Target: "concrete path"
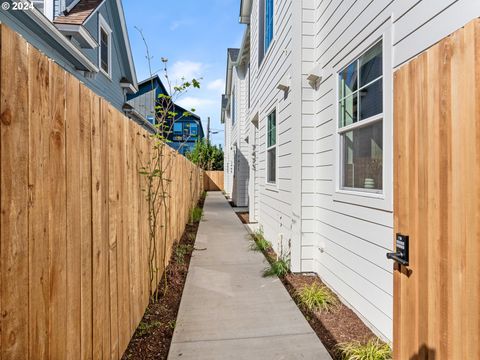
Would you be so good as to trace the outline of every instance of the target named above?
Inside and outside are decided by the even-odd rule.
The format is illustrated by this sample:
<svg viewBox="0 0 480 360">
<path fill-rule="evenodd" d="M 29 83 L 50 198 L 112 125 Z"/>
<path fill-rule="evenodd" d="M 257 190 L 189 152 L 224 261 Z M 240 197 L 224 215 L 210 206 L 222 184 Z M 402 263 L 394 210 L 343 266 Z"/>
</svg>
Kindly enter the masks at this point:
<svg viewBox="0 0 480 360">
<path fill-rule="evenodd" d="M 261 360 L 274 359 L 309 359 L 322 360 L 331 358 L 278 278 L 263 278 L 262 273 L 266 265 L 263 255 L 249 250 L 249 237 L 245 228 L 220 192 L 210 192 L 207 197 L 204 209 L 204 217 L 200 225 L 195 245 L 196 249 L 191 262 L 168 359 L 223 360 L 230 359 Z"/>
</svg>

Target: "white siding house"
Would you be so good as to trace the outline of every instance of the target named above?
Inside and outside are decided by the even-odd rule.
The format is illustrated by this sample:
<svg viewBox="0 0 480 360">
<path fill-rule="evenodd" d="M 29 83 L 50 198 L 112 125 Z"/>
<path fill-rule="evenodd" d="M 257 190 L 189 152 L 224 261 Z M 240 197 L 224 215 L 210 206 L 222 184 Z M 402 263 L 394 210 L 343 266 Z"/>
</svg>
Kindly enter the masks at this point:
<svg viewBox="0 0 480 360">
<path fill-rule="evenodd" d="M 249 176 L 237 179 L 247 183 L 234 185 L 245 190 L 253 217 L 263 227 L 265 236 L 279 253 L 290 256 L 292 272 L 314 272 L 383 339 L 392 340 L 393 284 L 392 264 L 385 256 L 393 248 L 393 73 L 396 68 L 480 15 L 480 0 L 242 0 L 240 22 L 246 24 L 247 38 L 240 51 L 249 54 L 249 92 L 241 84 L 234 96 L 245 116 L 244 134 L 248 134 L 248 146 L 242 146 L 242 137 L 226 122 L 226 150 L 237 144 L 237 156 L 247 158 Z M 231 176 L 226 170 L 226 187 L 230 190 Z M 237 80 L 232 80 L 232 89 L 236 87 Z M 233 97 L 227 87 L 229 101 Z M 226 164 L 233 158 L 228 154 Z"/>
</svg>

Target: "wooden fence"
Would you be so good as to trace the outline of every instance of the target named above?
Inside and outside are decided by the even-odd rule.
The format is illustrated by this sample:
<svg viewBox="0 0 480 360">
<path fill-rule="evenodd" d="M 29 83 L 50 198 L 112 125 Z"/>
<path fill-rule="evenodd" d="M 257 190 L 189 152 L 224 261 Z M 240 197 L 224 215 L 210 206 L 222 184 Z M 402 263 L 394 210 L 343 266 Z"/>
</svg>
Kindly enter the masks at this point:
<svg viewBox="0 0 480 360">
<path fill-rule="evenodd" d="M 205 171 L 204 174 L 204 187 L 206 191 L 219 191 L 224 190 L 224 172 L 222 171 Z"/>
<path fill-rule="evenodd" d="M 0 85 L 0 159 L 1 181 L 0 203 L 1 207 L 0 226 L 0 359 L 117 359 L 121 357 L 149 302 L 148 245 L 148 209 L 142 189 L 145 185 L 144 176 L 139 175 L 140 164 L 148 160 L 151 143 L 148 134 L 5 26 L 1 24 Z M 167 252 L 183 232 L 191 209 L 202 192 L 203 182 L 201 171 L 175 152 L 167 150 L 166 157 L 171 161 L 168 214 L 169 232 L 166 239 L 159 234 L 162 243 L 167 242 Z M 162 259 L 163 246 L 158 247 L 158 256 Z"/>
<path fill-rule="evenodd" d="M 394 276 L 394 358 L 399 360 L 410 359 L 421 360 L 480 359 L 480 181 L 480 20 L 476 19 L 395 72 L 394 150 L 395 158 L 395 231 L 410 236 L 410 266 L 398 268 Z"/>
</svg>

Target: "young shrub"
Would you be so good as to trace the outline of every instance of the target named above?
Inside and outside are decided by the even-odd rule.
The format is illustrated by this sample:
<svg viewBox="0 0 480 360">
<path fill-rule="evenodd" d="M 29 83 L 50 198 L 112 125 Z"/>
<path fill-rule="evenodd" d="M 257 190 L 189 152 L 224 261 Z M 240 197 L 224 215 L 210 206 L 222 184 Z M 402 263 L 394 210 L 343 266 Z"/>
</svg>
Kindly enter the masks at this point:
<svg viewBox="0 0 480 360">
<path fill-rule="evenodd" d="M 335 295 L 325 286 L 314 283 L 311 286 L 307 285 L 298 291 L 297 290 L 297 294 L 300 304 L 306 308 L 311 311 L 330 311 L 338 306 L 338 301 Z"/>
<path fill-rule="evenodd" d="M 288 260 L 282 258 L 278 258 L 278 259 L 271 262 L 269 267 L 264 270 L 263 276 L 266 277 L 274 276 L 283 277 L 289 273 L 290 265 Z"/>
<path fill-rule="evenodd" d="M 190 245 L 185 245 L 181 244 L 183 245 L 178 245 L 175 249 L 175 259 L 178 265 L 183 265 L 185 264 L 185 257 L 192 248 L 192 246 Z"/>
<path fill-rule="evenodd" d="M 192 210 L 191 217 L 191 223 L 198 223 L 202 219 L 202 215 L 203 211 L 201 208 L 197 207 L 196 207 Z"/>
<path fill-rule="evenodd" d="M 392 351 L 389 345 L 382 342 L 378 339 L 371 339 L 365 344 L 358 342 L 345 343 L 338 345 L 339 352 L 343 360 L 392 360 Z"/>
<path fill-rule="evenodd" d="M 264 252 L 270 248 L 271 244 L 265 239 L 263 235 L 263 230 L 259 229 L 252 234 L 252 238 L 253 240 L 250 246 L 251 250 L 260 252 Z"/>
</svg>

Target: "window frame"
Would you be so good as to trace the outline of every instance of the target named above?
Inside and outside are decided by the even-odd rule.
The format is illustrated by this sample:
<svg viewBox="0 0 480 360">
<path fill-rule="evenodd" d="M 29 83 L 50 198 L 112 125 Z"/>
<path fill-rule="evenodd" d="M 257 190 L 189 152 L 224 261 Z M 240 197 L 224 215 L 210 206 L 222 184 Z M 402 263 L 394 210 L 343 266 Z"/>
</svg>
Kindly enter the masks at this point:
<svg viewBox="0 0 480 360">
<path fill-rule="evenodd" d="M 231 120 L 232 128 L 235 126 L 236 122 L 236 102 L 235 104 L 236 98 L 236 91 L 235 87 L 233 87 L 231 95 L 231 107 L 230 105 Z"/>
<path fill-rule="evenodd" d="M 265 183 L 269 189 L 274 190 L 278 190 L 278 159 L 279 155 L 278 146 L 279 135 L 278 126 L 278 111 L 277 106 L 274 106 L 267 114 L 265 118 L 265 159 L 266 163 L 265 168 Z M 269 181 L 269 166 L 268 155 L 270 150 L 275 149 L 275 182 Z M 269 127 L 268 129 L 269 123 L 269 117 L 275 112 L 275 144 L 271 146 L 268 145 Z"/>
<path fill-rule="evenodd" d="M 344 56 L 344 60 L 332 68 L 335 93 L 334 119 L 335 123 L 334 172 L 334 186 L 333 201 L 349 204 L 364 206 L 389 212 L 393 211 L 393 84 L 393 65 L 392 20 L 388 19 L 381 27 L 354 46 L 352 45 L 350 52 Z M 382 40 L 383 74 L 383 113 L 344 127 L 340 127 L 340 95 L 339 76 L 340 72 L 378 43 Z M 343 153 L 342 134 L 351 130 L 370 125 L 378 121 L 380 116 L 383 123 L 383 157 L 382 176 L 383 184 L 381 192 L 367 189 L 347 188 L 343 187 Z"/>
<path fill-rule="evenodd" d="M 275 4 L 275 0 L 259 0 L 258 7 L 258 66 L 261 67 L 270 51 L 272 49 L 275 42 L 275 12 L 276 8 Z M 272 32 L 270 42 L 266 45 L 267 27 L 267 1 L 272 1 L 271 17 L 271 30 Z"/>
<path fill-rule="evenodd" d="M 356 192 L 363 192 L 377 194 L 383 194 L 384 190 L 383 163 L 384 165 L 383 152 L 382 148 L 382 189 L 369 189 L 343 186 L 344 181 L 345 159 L 345 144 L 343 140 L 343 137 L 346 133 L 363 128 L 368 127 L 381 122 L 383 126 L 385 115 L 384 116 L 385 105 L 384 107 L 385 99 L 384 93 L 385 87 L 384 77 L 383 56 L 384 52 L 383 39 L 379 39 L 365 50 L 358 56 L 344 67 L 337 73 L 337 80 L 338 82 L 340 73 L 352 64 L 356 63 L 357 79 L 357 90 L 346 96 L 340 97 L 340 87 L 338 90 L 338 95 L 336 105 L 338 107 L 337 126 L 337 133 L 340 137 L 340 146 L 339 150 L 340 154 L 340 180 L 339 189 L 342 190 Z M 341 114 L 340 110 L 341 106 L 341 101 L 353 96 L 361 93 L 362 90 L 379 81 L 381 81 L 382 87 L 382 112 L 364 119 L 360 119 L 361 106 L 361 102 L 358 102 L 357 107 L 357 121 L 354 123 L 340 127 Z M 381 42 L 382 48 L 382 74 L 364 85 L 360 87 L 360 58 Z M 383 140 L 385 140 L 385 134 L 383 134 Z M 359 97 L 357 101 L 361 101 Z M 382 141 L 383 145 L 386 141 Z"/>
<path fill-rule="evenodd" d="M 34 0 L 36 1 L 31 1 L 33 6 L 46 17 L 51 21 L 53 21 L 54 15 L 54 0 Z M 35 5 L 36 3 L 40 3 L 38 2 L 43 2 L 43 12 L 37 9 Z"/>
<path fill-rule="evenodd" d="M 103 16 L 99 13 L 98 37 L 98 63 L 100 72 L 104 74 L 107 78 L 112 79 L 112 72 L 113 68 L 112 63 L 112 40 L 113 32 Z M 102 43 L 101 38 L 102 30 L 107 34 L 108 38 L 108 72 L 103 69 L 102 64 Z"/>
</svg>

